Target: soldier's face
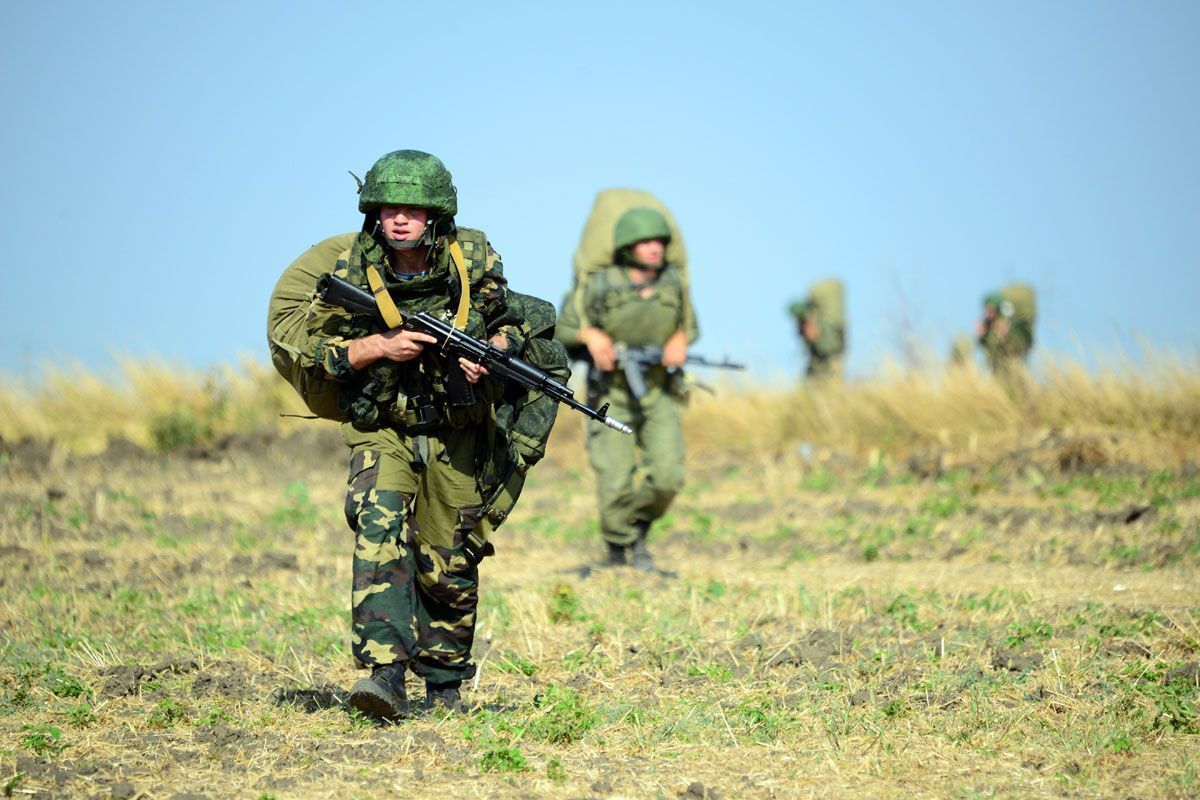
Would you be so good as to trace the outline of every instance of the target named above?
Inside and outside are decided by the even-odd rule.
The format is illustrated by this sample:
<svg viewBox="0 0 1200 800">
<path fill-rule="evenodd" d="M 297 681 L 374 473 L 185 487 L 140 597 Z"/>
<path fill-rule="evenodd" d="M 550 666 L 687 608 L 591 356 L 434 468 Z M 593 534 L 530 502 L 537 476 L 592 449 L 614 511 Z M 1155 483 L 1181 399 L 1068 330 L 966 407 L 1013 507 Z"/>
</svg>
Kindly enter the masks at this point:
<svg viewBox="0 0 1200 800">
<path fill-rule="evenodd" d="M 379 209 L 379 216 L 381 229 L 386 238 L 399 241 L 409 241 L 419 239 L 426 229 L 429 218 L 429 209 L 410 206 L 386 206 Z"/>
<path fill-rule="evenodd" d="M 666 242 L 662 239 L 649 239 L 637 242 L 632 247 L 633 256 L 638 263 L 654 267 L 660 266 L 664 261 Z"/>
</svg>

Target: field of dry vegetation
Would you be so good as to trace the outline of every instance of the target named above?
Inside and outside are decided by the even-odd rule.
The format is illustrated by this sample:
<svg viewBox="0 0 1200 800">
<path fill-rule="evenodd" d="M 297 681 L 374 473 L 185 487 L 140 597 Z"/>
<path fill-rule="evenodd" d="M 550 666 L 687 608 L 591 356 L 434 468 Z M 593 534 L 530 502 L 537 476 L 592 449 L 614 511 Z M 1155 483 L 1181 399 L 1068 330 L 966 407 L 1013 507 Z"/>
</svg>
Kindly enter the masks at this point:
<svg viewBox="0 0 1200 800">
<path fill-rule="evenodd" d="M 724 389 L 695 397 L 687 413 L 689 486 L 653 535 L 660 576 L 600 567 L 592 482 L 577 417 L 565 413 L 517 511 L 496 537 L 498 555 L 484 562 L 476 654 L 480 669 L 465 715 L 436 714 L 381 726 L 348 710 L 344 692 L 358 676 L 348 648 L 351 535 L 341 515 L 345 457 L 335 425 L 278 416 L 300 410 L 288 387 L 253 365 L 204 376 L 128 364 L 120 381 L 66 372 L 31 388 L 0 389 L 0 791 L 23 798 L 373 798 L 383 796 L 618 798 L 952 797 L 1196 797 L 1200 779 L 1200 364 L 1175 364 L 1143 374 L 1095 375 L 1065 364 L 1018 392 L 971 371 L 933 378 L 899 375 L 819 389 Z"/>
</svg>

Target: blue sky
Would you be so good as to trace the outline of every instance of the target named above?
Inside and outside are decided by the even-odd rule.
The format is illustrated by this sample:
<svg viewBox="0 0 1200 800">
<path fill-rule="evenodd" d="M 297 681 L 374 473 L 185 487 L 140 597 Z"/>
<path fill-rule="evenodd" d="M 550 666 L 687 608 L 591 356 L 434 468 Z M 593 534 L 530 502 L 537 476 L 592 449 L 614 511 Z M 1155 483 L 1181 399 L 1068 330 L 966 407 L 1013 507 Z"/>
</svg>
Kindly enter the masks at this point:
<svg viewBox="0 0 1200 800">
<path fill-rule="evenodd" d="M 687 240 L 703 337 L 696 351 L 742 356 L 761 380 L 796 374 L 799 350 L 785 305 L 815 279 L 836 274 L 848 282 L 850 370 L 864 376 L 897 351 L 898 332 L 913 328 L 942 356 L 952 335 L 971 328 L 983 293 L 1011 279 L 1028 280 L 1040 290 L 1039 349 L 1061 353 L 1134 352 L 1143 344 L 1195 356 L 1200 332 L 1193 311 L 1200 294 L 1200 4 L 1194 2 L 844 3 L 690 2 L 354 4 L 310 3 L 79 3 L 5 3 L 1 9 L 4 125 L 0 130 L 4 305 L 0 320 L 0 374 L 36 376 L 40 365 L 74 360 L 103 373 L 117 356 L 149 357 L 198 368 L 266 357 L 264 319 L 268 294 L 281 269 L 313 242 L 360 226 L 353 180 L 384 152 L 408 147 L 434 152 L 452 169 L 460 195 L 459 224 L 484 229 L 503 256 L 512 287 L 558 302 L 570 283 L 570 257 L 596 189 L 623 185 L 651 189 L 674 210 Z"/>
</svg>

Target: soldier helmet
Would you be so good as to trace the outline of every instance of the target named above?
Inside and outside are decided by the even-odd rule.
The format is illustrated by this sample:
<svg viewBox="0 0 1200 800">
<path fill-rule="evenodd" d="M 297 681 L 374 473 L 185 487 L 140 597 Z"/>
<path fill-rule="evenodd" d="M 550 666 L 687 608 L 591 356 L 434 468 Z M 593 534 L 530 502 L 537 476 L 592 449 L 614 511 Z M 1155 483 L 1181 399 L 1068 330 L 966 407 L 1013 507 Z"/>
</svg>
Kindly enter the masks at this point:
<svg viewBox="0 0 1200 800">
<path fill-rule="evenodd" d="M 614 229 L 614 251 L 620 250 L 641 241 L 652 239 L 661 239 L 668 244 L 672 237 L 670 227 L 664 216 L 658 210 L 643 207 L 628 210 L 618 220 Z"/>
<path fill-rule="evenodd" d="M 1012 317 L 1015 311 L 1013 303 L 1007 299 L 1001 293 L 990 293 L 984 297 L 984 307 L 991 306 L 998 315 L 1005 317 Z"/>
<path fill-rule="evenodd" d="M 367 173 L 359 193 L 359 212 L 368 213 L 385 206 L 412 206 L 430 209 L 433 218 L 451 218 L 457 213 L 457 193 L 449 171 L 441 161 L 433 155 L 418 150 L 399 150 L 387 154 L 378 159 Z"/>
</svg>

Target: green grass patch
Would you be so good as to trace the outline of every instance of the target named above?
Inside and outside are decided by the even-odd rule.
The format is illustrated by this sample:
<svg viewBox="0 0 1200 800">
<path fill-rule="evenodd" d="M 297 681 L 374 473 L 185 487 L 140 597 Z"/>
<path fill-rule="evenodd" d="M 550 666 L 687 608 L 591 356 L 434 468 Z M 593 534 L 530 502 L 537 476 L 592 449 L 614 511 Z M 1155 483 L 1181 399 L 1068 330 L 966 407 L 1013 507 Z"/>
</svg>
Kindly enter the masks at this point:
<svg viewBox="0 0 1200 800">
<path fill-rule="evenodd" d="M 43 724 L 22 725 L 21 743 L 38 758 L 57 758 L 69 745 L 63 741 L 61 729 L 55 726 Z"/>
<path fill-rule="evenodd" d="M 507 746 L 488 749 L 480 756 L 479 763 L 480 768 L 486 772 L 525 772 L 530 770 L 528 763 L 520 749 L 514 746 Z"/>
<path fill-rule="evenodd" d="M 582 601 L 574 588 L 565 583 L 559 583 L 551 587 L 547 604 L 547 611 L 550 621 L 556 623 L 566 623 L 586 620 L 587 616 L 582 608 Z"/>
</svg>

